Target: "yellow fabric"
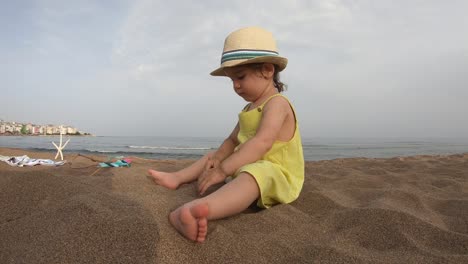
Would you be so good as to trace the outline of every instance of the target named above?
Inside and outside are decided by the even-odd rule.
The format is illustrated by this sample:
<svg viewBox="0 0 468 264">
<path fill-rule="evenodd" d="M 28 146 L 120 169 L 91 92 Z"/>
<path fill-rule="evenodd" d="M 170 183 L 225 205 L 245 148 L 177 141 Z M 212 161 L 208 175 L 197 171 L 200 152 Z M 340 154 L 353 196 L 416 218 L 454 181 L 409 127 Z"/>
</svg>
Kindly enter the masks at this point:
<svg viewBox="0 0 468 264">
<path fill-rule="evenodd" d="M 295 133 L 291 140 L 286 142 L 276 140 L 271 149 L 257 162 L 245 165 L 238 169 L 233 178 L 245 171 L 250 174 L 255 178 L 260 190 L 260 197 L 256 204 L 260 207 L 267 208 L 279 203 L 289 203 L 297 199 L 302 188 L 304 177 L 304 161 L 302 145 L 297 118 L 294 108 L 288 100 L 295 117 L 296 121 Z M 255 135 L 261 120 L 263 107 L 270 99 L 276 96 L 282 96 L 281 94 L 277 94 L 267 99 L 261 106 L 247 111 L 245 108 L 239 115 L 239 120 L 240 130 L 237 137 L 240 143 L 239 147 Z"/>
</svg>

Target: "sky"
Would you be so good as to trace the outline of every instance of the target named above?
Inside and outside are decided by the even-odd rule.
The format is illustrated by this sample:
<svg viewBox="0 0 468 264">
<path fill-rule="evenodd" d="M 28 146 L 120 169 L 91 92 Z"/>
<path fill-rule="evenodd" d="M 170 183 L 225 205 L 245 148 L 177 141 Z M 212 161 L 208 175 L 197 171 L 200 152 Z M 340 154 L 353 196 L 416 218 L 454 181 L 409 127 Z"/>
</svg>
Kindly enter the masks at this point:
<svg viewBox="0 0 468 264">
<path fill-rule="evenodd" d="M 1 0 L 0 17 L 0 120 L 40 124 L 65 124 L 99 136 L 166 136 L 227 137 L 236 124 L 238 112 L 247 104 L 233 90 L 229 78 L 209 76 L 210 72 L 218 67 L 225 37 L 232 31 L 248 26 L 261 26 L 274 34 L 281 55 L 289 59 L 288 67 L 281 73 L 281 78 L 289 87 L 285 93 L 296 109 L 302 137 L 468 137 L 468 1 L 411 0 L 377 1 L 302 0 L 274 1 L 166 1 L 134 0 L 99 1 L 63 1 L 59 0 L 11 1 Z"/>
</svg>

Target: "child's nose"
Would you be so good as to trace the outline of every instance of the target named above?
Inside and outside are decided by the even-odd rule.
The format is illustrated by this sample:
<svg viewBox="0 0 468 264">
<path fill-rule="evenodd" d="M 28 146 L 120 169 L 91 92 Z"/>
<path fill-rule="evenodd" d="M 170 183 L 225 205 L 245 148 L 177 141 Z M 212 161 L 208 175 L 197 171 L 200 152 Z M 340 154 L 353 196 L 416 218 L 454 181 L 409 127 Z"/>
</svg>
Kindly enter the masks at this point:
<svg viewBox="0 0 468 264">
<path fill-rule="evenodd" d="M 234 89 L 239 89 L 240 87 L 240 83 L 236 81 L 234 81 L 233 84 Z"/>
</svg>

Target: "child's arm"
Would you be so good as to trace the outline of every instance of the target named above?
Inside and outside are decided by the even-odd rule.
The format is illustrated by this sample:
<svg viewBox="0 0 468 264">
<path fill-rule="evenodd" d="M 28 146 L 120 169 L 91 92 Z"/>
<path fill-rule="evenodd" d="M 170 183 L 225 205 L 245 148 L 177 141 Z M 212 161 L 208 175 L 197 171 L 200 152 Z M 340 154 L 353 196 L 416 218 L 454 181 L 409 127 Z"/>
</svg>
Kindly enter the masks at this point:
<svg viewBox="0 0 468 264">
<path fill-rule="evenodd" d="M 231 133 L 228 138 L 226 138 L 222 144 L 214 154 L 214 158 L 221 162 L 225 160 L 227 157 L 233 153 L 235 148 L 239 143 L 237 139 L 237 137 L 239 130 L 239 124 L 237 124 Z"/>
<path fill-rule="evenodd" d="M 200 183 L 206 181 L 207 177 L 214 184 L 223 180 L 227 177 L 223 175 L 216 180 L 215 180 L 210 176 L 214 170 L 219 170 L 219 166 L 224 159 L 233 153 L 235 148 L 239 143 L 237 139 L 237 135 L 239 131 L 239 125 L 238 123 L 231 133 L 229 137 L 224 140 L 224 141 L 218 149 L 209 159 L 205 165 L 205 169 L 202 174 L 198 178 L 198 184 L 200 188 Z"/>
<path fill-rule="evenodd" d="M 292 111 L 288 101 L 280 96 L 272 99 L 265 105 L 259 127 L 255 136 L 246 142 L 234 153 L 221 164 L 221 168 L 226 175 L 231 175 L 237 171 L 237 169 L 244 165 L 257 161 L 269 151 L 277 138 L 286 118 Z"/>
<path fill-rule="evenodd" d="M 199 190 L 202 195 L 212 184 L 217 183 L 218 179 L 233 174 L 242 166 L 257 161 L 269 151 L 277 138 L 280 131 L 288 115 L 293 113 L 289 104 L 283 97 L 276 97 L 269 101 L 263 109 L 262 119 L 258 128 L 255 136 L 246 142 L 235 152 L 224 160 L 216 171 L 216 177 L 204 177 L 204 179 L 199 180 Z"/>
</svg>

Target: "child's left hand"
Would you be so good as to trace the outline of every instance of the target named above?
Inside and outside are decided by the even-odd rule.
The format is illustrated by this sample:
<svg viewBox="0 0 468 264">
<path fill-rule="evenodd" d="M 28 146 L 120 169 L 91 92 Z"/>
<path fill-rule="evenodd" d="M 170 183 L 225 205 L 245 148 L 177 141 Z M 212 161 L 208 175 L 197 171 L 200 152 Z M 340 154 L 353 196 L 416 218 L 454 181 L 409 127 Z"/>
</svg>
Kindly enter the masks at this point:
<svg viewBox="0 0 468 264">
<path fill-rule="evenodd" d="M 221 166 L 216 166 L 218 167 L 211 168 L 203 172 L 198 179 L 198 190 L 201 196 L 202 195 L 203 195 L 208 188 L 215 184 L 223 182 L 226 179 L 227 175 L 222 171 Z"/>
<path fill-rule="evenodd" d="M 207 161 L 205 165 L 205 171 L 210 169 L 218 167 L 220 164 L 220 160 L 218 159 L 213 155 L 214 156 L 210 156 Z"/>
</svg>

